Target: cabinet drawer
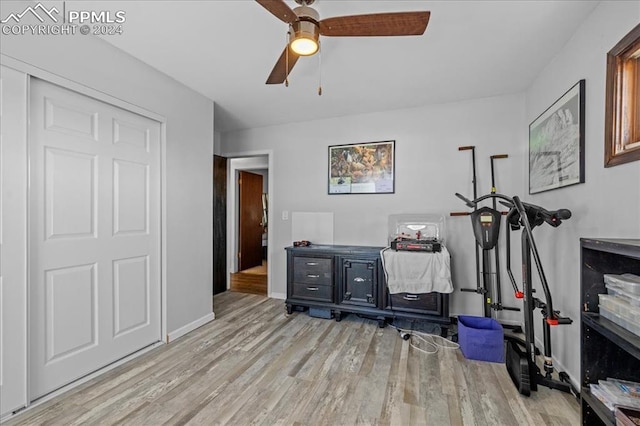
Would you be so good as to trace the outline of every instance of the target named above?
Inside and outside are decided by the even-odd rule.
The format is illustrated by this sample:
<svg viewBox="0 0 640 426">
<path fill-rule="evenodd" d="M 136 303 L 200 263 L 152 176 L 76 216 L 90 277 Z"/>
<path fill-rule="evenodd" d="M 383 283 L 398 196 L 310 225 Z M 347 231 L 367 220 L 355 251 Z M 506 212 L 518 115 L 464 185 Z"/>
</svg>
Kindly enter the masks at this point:
<svg viewBox="0 0 640 426">
<path fill-rule="evenodd" d="M 332 259 L 328 258 L 316 258 L 299 256 L 294 258 L 293 276 L 293 280 L 295 283 L 306 284 L 329 285 L 333 285 L 332 278 L 333 272 Z"/>
<path fill-rule="evenodd" d="M 333 286 L 321 285 L 308 284 L 304 284 L 294 283 L 293 286 L 292 297 L 297 298 L 318 301 L 333 302 Z"/>
<path fill-rule="evenodd" d="M 442 315 L 442 305 L 441 301 L 443 296 L 439 293 L 431 292 L 433 293 L 421 293 L 417 294 L 407 293 L 390 294 L 390 305 L 389 307 L 395 310 L 402 310 L 418 312 L 429 314 Z"/>
</svg>

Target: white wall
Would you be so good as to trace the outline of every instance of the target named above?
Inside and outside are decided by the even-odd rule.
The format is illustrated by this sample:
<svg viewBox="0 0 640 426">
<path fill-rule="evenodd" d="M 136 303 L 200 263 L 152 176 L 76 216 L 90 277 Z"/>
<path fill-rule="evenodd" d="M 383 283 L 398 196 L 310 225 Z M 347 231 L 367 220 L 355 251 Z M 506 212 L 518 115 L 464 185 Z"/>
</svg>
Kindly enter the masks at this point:
<svg viewBox="0 0 640 426">
<path fill-rule="evenodd" d="M 458 146 L 475 145 L 478 162 L 478 193 L 490 192 L 489 155 L 507 153 L 510 157 L 497 163 L 497 187 L 502 193 L 513 194 L 524 186 L 521 170 L 523 160 L 524 97 L 515 95 L 427 107 L 306 122 L 226 133 L 221 134 L 223 155 L 272 149 L 273 165 L 270 169 L 271 200 L 270 244 L 271 248 L 270 271 L 272 275 L 270 294 L 286 294 L 286 260 L 284 248 L 292 244 L 290 220 L 282 220 L 282 211 L 334 212 L 334 244 L 370 245 L 383 246 L 387 244 L 387 220 L 389 214 L 435 212 L 446 215 L 448 231 L 447 245 L 453 256 L 455 288 L 475 287 L 474 242 L 468 217 L 449 218 L 449 212 L 469 210 L 453 194 L 459 192 L 472 196 L 470 151 L 458 152 Z M 390 140 L 396 140 L 396 194 L 327 195 L 328 145 Z M 451 298 L 451 313 L 482 314 L 482 303 L 480 295 L 456 291 Z M 512 301 L 510 290 L 505 292 L 505 303 Z"/>
<path fill-rule="evenodd" d="M 5 55 L 153 112 L 166 118 L 166 213 L 167 329 L 169 333 L 211 315 L 212 259 L 212 184 L 213 124 L 213 102 L 182 85 L 100 39 L 90 36 L 3 36 L 0 45 L 0 52 Z"/>
<path fill-rule="evenodd" d="M 526 94 L 526 122 L 530 123 L 568 89 L 581 79 L 586 80 L 585 184 L 577 185 L 530 196 L 531 203 L 553 208 L 566 207 L 573 211 L 573 217 L 557 229 L 544 227 L 535 232 L 548 279 L 554 296 L 554 309 L 560 309 L 575 321 L 571 326 L 561 326 L 552 330 L 554 356 L 574 380 L 579 380 L 580 362 L 580 260 L 579 237 L 640 238 L 640 161 L 633 162 L 611 168 L 604 169 L 604 106 L 606 63 L 606 53 L 625 35 L 640 22 L 640 1 L 603 1 L 590 15 L 559 54 L 540 74 Z M 522 157 L 523 184 L 522 193 L 527 191 L 527 157 Z"/>
</svg>

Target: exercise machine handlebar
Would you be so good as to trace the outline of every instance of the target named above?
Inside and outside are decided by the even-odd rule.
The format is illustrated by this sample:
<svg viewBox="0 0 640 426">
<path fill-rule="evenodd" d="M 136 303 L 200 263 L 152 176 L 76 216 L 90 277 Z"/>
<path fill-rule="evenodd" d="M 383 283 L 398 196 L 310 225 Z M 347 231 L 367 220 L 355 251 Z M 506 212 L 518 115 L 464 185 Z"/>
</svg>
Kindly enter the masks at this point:
<svg viewBox="0 0 640 426">
<path fill-rule="evenodd" d="M 552 304 L 552 299 L 545 274 L 542 265 L 535 241 L 532 232 L 532 228 L 524 203 L 520 200 L 518 196 L 514 196 L 512 199 L 514 205 L 520 215 L 521 219 L 520 221 L 524 227 L 524 231 L 529 241 L 530 249 L 533 256 L 534 260 L 546 300 L 547 314 L 546 321 L 551 325 L 556 325 L 560 323 L 560 319 L 554 310 Z M 551 212 L 546 211 L 545 209 L 539 208 L 541 210 L 532 209 L 534 217 L 539 217 L 546 221 L 546 219 L 551 217 Z M 542 215 L 542 211 L 547 212 Z"/>
<path fill-rule="evenodd" d="M 475 208 L 477 205 L 478 204 L 474 201 L 470 200 L 461 194 L 459 193 L 455 193 L 455 196 L 461 199 L 467 206 L 471 208 Z"/>
<path fill-rule="evenodd" d="M 508 203 L 513 203 L 512 198 L 509 197 L 502 194 L 496 193 L 492 193 L 486 194 L 477 198 L 473 200 L 470 200 L 461 194 L 459 193 L 455 193 L 455 196 L 464 201 L 467 206 L 473 208 L 477 207 L 479 203 L 489 198 L 495 198 L 504 200 Z"/>
<path fill-rule="evenodd" d="M 510 231 L 511 227 L 507 225 L 506 230 L 507 234 L 506 235 L 506 267 L 507 273 L 511 283 L 514 290 L 514 295 L 516 299 L 524 299 L 524 293 L 518 289 L 515 278 L 512 272 L 511 267 L 511 242 Z M 507 218 L 513 210 L 513 209 L 508 212 Z"/>
<path fill-rule="evenodd" d="M 567 209 L 561 209 L 554 211 L 547 211 L 542 209 L 541 215 L 543 216 L 545 221 L 552 226 L 555 227 L 559 226 L 563 220 L 569 219 L 571 216 L 571 211 Z"/>
<path fill-rule="evenodd" d="M 528 220 L 533 227 L 538 226 L 545 222 L 554 227 L 558 227 L 562 222 L 564 220 L 571 218 L 572 214 L 570 210 L 566 209 L 561 209 L 550 211 L 539 206 L 523 202 L 522 203 L 525 209 L 526 215 Z M 513 227 L 517 228 L 519 224 L 521 215 L 519 210 L 514 208 L 513 203 L 502 201 L 500 203 L 511 209 L 508 215 L 507 220 Z"/>
</svg>

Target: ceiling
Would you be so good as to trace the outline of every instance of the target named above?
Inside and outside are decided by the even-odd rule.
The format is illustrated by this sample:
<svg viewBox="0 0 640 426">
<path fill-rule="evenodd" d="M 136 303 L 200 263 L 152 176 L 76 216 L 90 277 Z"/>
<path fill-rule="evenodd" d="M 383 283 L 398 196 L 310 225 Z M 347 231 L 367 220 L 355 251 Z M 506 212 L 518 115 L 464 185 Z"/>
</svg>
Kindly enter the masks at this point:
<svg viewBox="0 0 640 426">
<path fill-rule="evenodd" d="M 323 18 L 336 16 L 382 12 L 430 10 L 431 16 L 425 35 L 408 37 L 321 38 L 322 55 L 300 58 L 290 76 L 290 85 L 266 85 L 265 81 L 285 45 L 287 26 L 252 0 L 212 0 L 208 1 L 104 1 L 105 10 L 122 10 L 127 13 L 121 36 L 102 36 L 105 40 L 215 101 L 215 130 L 221 132 L 332 117 L 412 107 L 523 92 L 568 41 L 579 25 L 597 5 L 597 1 L 452 1 L 317 0 L 313 5 Z M 98 9 L 95 1 L 87 2 L 89 9 Z M 292 0 L 286 0 L 290 8 L 298 5 Z M 322 96 L 317 95 L 321 78 Z"/>
</svg>

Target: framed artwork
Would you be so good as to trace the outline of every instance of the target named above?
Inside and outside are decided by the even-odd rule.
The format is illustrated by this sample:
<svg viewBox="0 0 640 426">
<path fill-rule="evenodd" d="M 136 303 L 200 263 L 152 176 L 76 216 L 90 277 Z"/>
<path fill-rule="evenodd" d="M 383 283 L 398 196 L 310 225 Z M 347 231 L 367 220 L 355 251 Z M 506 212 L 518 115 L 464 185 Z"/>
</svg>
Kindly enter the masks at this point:
<svg viewBox="0 0 640 426">
<path fill-rule="evenodd" d="M 394 182 L 394 151 L 395 141 L 382 141 L 357 144 L 339 145 L 329 146 L 328 194 L 332 194 L 394 193 L 395 189 Z"/>
<path fill-rule="evenodd" d="M 585 159 L 584 155 L 585 145 L 585 80 L 580 80 L 529 125 L 529 193 L 533 194 L 585 182 Z"/>
</svg>

